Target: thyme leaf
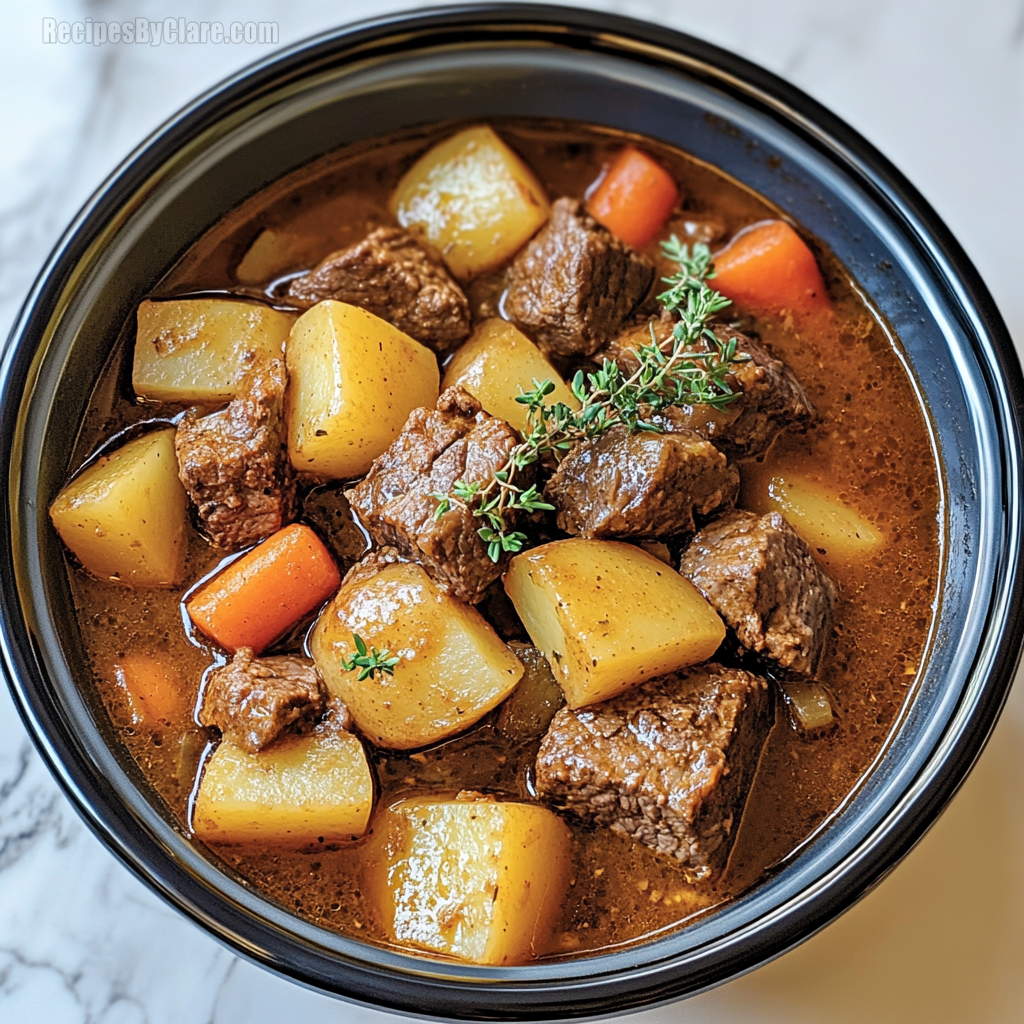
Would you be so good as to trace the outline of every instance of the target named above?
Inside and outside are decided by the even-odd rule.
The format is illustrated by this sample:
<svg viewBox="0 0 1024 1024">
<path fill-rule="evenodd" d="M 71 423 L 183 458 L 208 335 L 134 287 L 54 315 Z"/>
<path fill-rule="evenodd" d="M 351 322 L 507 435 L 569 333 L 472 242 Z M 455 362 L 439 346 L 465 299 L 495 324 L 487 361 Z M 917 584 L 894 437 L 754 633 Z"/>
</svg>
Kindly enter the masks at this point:
<svg viewBox="0 0 1024 1024">
<path fill-rule="evenodd" d="M 343 657 L 341 664 L 344 671 L 354 671 L 357 667 L 361 670 L 358 676 L 358 682 L 369 678 L 373 679 L 376 673 L 393 675 L 395 666 L 400 662 L 400 656 L 392 656 L 389 648 L 379 652 L 376 647 L 368 648 L 364 640 L 358 634 L 352 633 L 356 654 Z"/>
</svg>

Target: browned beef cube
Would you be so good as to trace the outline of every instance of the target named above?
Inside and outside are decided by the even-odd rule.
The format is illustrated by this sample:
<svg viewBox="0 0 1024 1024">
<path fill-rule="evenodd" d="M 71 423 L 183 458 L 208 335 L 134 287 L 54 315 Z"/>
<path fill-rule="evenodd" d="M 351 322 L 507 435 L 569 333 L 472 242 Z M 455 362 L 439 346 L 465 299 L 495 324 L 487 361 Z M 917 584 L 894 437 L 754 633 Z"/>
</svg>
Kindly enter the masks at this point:
<svg viewBox="0 0 1024 1024">
<path fill-rule="evenodd" d="M 199 717 L 202 724 L 219 728 L 224 738 L 253 754 L 271 744 L 286 730 L 297 732 L 308 731 L 327 706 L 327 691 L 311 660 L 294 656 L 254 657 L 251 648 L 238 649 L 231 663 L 211 671 L 205 687 Z M 342 706 L 335 711 L 347 717 L 347 711 Z"/>
<path fill-rule="evenodd" d="M 359 306 L 380 317 L 438 353 L 448 352 L 468 336 L 471 328 L 470 308 L 465 295 L 440 262 L 413 236 L 400 228 L 380 227 L 357 244 L 328 255 L 313 271 L 291 282 L 288 297 L 300 303 L 312 305 L 325 299 L 333 299 Z"/>
<path fill-rule="evenodd" d="M 725 865 L 774 715 L 766 681 L 750 672 L 709 663 L 649 682 L 606 702 L 579 709 L 563 708 L 555 715 L 537 756 L 537 787 L 539 794 L 575 815 L 607 827 L 679 862 L 692 880 L 708 877 Z"/>
<path fill-rule="evenodd" d="M 639 314 L 631 319 L 621 332 L 600 351 L 594 354 L 593 358 L 599 365 L 603 359 L 616 361 L 627 377 L 638 368 L 636 350 L 655 342 L 665 351 L 669 350 L 675 324 L 678 322 L 675 315 L 662 308 L 657 315 L 652 316 Z"/>
<path fill-rule="evenodd" d="M 645 298 L 654 279 L 654 265 L 593 220 L 575 199 L 562 198 L 554 203 L 549 222 L 519 254 L 509 270 L 504 309 L 510 320 L 549 353 L 562 356 L 590 355 L 617 336 L 632 313 Z"/>
<path fill-rule="evenodd" d="M 754 458 L 764 454 L 781 431 L 788 427 L 805 428 L 813 416 L 813 406 L 797 379 L 784 363 L 773 357 L 754 339 L 725 325 L 715 325 L 715 334 L 723 340 L 736 338 L 738 353 L 749 356 L 749 360 L 735 363 L 729 385 L 740 396 L 720 409 L 705 405 L 673 407 L 654 417 L 654 421 L 667 430 L 686 428 L 698 431 L 733 459 Z M 638 367 L 634 352 L 637 347 L 651 344 L 650 325 L 654 326 L 655 337 L 664 350 L 670 346 L 674 320 L 666 315 L 626 331 L 598 355 L 602 358 L 614 359 L 627 376 Z M 706 343 L 698 347 L 706 350 Z"/>
<path fill-rule="evenodd" d="M 412 411 L 400 437 L 374 463 L 365 479 L 345 494 L 377 544 L 392 546 L 409 558 L 421 563 L 436 583 L 457 599 L 472 603 L 481 600 L 489 584 L 501 574 L 504 565 L 492 561 L 477 531 L 483 522 L 467 510 L 454 507 L 435 521 L 437 504 L 432 492 L 450 493 L 457 480 L 487 484 L 504 465 L 519 436 L 506 422 L 483 412 L 478 401 L 457 385 L 442 393 L 434 410 L 423 408 Z"/>
<path fill-rule="evenodd" d="M 813 416 L 813 406 L 797 379 L 784 363 L 770 355 L 766 349 L 750 337 L 726 328 L 720 328 L 722 334 L 728 333 L 737 338 L 739 351 L 750 356 L 750 360 L 736 365 L 733 387 L 742 393 L 742 398 L 705 419 L 707 436 L 734 459 L 762 456 L 782 430 L 790 427 L 805 428 Z M 705 414 L 711 410 L 699 410 Z"/>
<path fill-rule="evenodd" d="M 325 542 L 343 574 L 368 553 L 370 545 L 364 531 L 357 523 L 344 492 L 344 484 L 334 481 L 326 484 L 320 484 L 304 494 L 302 500 L 302 519 L 312 526 Z"/>
<path fill-rule="evenodd" d="M 705 516 L 734 504 L 740 484 L 739 473 L 713 445 L 693 431 L 658 433 L 643 431 L 631 433 L 622 428 L 614 428 L 598 438 L 577 444 L 569 453 L 545 487 L 545 497 L 558 509 L 557 524 L 565 532 L 590 538 L 636 537 L 655 538 L 675 535 L 695 530 L 694 515 Z"/>
<path fill-rule="evenodd" d="M 277 359 L 258 363 L 249 373 L 239 395 L 225 409 L 203 417 L 197 408 L 187 411 L 177 427 L 175 443 L 180 479 L 196 507 L 206 533 L 216 545 L 227 550 L 238 550 L 266 538 L 291 521 L 295 514 L 295 482 L 287 454 L 283 423 L 283 403 L 286 377 L 283 361 Z"/>
<path fill-rule="evenodd" d="M 743 647 L 775 662 L 782 669 L 803 674 L 814 674 L 831 627 L 833 606 L 838 596 L 834 583 L 815 562 L 807 547 L 780 513 L 774 512 L 760 517 L 751 512 L 736 510 L 721 516 L 698 533 L 682 557 L 679 571 L 693 581 L 734 632 Z"/>
</svg>

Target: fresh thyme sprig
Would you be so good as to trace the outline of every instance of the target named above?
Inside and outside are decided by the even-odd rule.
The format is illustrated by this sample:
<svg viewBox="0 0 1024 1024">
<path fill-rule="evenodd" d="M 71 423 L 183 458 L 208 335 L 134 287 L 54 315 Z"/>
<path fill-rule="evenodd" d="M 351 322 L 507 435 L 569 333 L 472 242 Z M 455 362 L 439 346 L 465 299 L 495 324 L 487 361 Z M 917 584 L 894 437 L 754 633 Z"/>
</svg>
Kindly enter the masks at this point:
<svg viewBox="0 0 1024 1024">
<path fill-rule="evenodd" d="M 389 650 L 378 651 L 375 646 L 368 649 L 364 640 L 357 634 L 353 633 L 352 637 L 357 653 L 353 655 L 342 658 L 342 668 L 346 671 L 351 671 L 357 668 L 361 669 L 357 681 L 362 681 L 368 678 L 373 678 L 378 671 L 382 674 L 393 675 L 395 667 L 401 659 L 397 656 L 391 656 Z"/>
<path fill-rule="evenodd" d="M 657 297 L 660 303 L 678 318 L 669 341 L 659 344 L 651 324 L 651 342 L 632 351 L 639 366 L 627 376 L 616 361 L 606 359 L 596 373 L 577 372 L 570 387 L 581 408 L 577 410 L 561 402 L 549 405 L 545 399 L 556 389 L 553 380 L 533 381 L 534 389 L 516 397 L 516 401 L 527 406 L 528 420 L 524 440 L 512 449 L 505 464 L 486 482 L 456 481 L 451 493 L 435 492 L 437 520 L 454 507 L 469 511 L 484 521 L 478 530 L 492 561 L 498 562 L 504 553 L 520 552 L 528 536 L 508 527 L 508 513 L 553 510 L 533 484 L 523 489 L 514 482 L 517 474 L 549 455 L 559 462 L 577 442 L 600 436 L 617 423 L 631 430 L 661 431 L 649 415 L 672 405 L 706 404 L 720 409 L 738 397 L 728 383 L 733 364 L 750 358 L 737 352 L 735 339 L 719 340 L 710 326 L 714 316 L 731 302 L 706 283 L 715 275 L 708 246 L 696 243 L 691 251 L 674 235 L 661 245 L 666 256 L 681 267 L 676 274 L 662 279 L 669 287 Z"/>
</svg>

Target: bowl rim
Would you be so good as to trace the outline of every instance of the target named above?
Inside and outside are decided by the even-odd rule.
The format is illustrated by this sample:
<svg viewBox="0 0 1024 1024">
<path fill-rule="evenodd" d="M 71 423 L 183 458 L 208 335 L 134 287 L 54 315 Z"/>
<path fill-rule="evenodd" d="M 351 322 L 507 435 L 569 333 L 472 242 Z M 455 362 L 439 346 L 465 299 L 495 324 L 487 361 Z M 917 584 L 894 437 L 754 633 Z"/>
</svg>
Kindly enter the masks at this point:
<svg viewBox="0 0 1024 1024">
<path fill-rule="evenodd" d="M 15 321 L 0 368 L 0 466 L 9 500 L 1 508 L 0 593 L 2 604 L 0 636 L 5 674 L 24 723 L 53 775 L 90 828 L 147 885 L 237 953 L 303 984 L 362 1002 L 419 1016 L 513 1019 L 607 1015 L 694 994 L 762 964 L 814 934 L 877 884 L 923 835 L 964 780 L 988 738 L 1005 701 L 1018 662 L 1024 630 L 1024 555 L 1021 548 L 1020 474 L 1024 384 L 1014 347 L 992 298 L 959 244 L 914 187 L 867 141 L 810 97 L 762 68 L 692 36 L 633 19 L 560 6 L 511 3 L 471 3 L 382 16 L 317 35 L 248 66 L 187 105 L 132 152 L 89 199 L 54 248 Z M 473 985 L 472 999 L 457 971 L 441 977 L 418 959 L 403 980 L 376 965 L 334 959 L 335 975 L 325 971 L 311 950 L 291 960 L 247 927 L 240 909 L 214 918 L 208 895 L 181 866 L 153 863 L 163 848 L 141 849 L 131 808 L 110 806 L 109 797 L 83 770 L 70 728 L 25 680 L 40 681 L 32 629 L 15 582 L 12 509 L 17 507 L 20 405 L 44 335 L 74 270 L 122 204 L 190 140 L 259 97 L 369 53 L 400 54 L 473 32 L 496 41 L 529 33 L 565 45 L 675 68 L 727 89 L 833 158 L 840 151 L 875 197 L 898 212 L 957 290 L 993 405 L 1010 484 L 1003 496 L 1002 576 L 997 584 L 999 636 L 989 626 L 988 674 L 969 692 L 942 739 L 944 761 L 934 752 L 899 804 L 848 857 L 844 872 L 780 913 L 769 915 L 713 951 L 697 949 L 680 961 L 650 963 L 612 976 L 601 972 L 601 956 L 577 962 L 598 965 L 581 983 L 501 981 L 500 971 L 487 985 Z"/>
</svg>

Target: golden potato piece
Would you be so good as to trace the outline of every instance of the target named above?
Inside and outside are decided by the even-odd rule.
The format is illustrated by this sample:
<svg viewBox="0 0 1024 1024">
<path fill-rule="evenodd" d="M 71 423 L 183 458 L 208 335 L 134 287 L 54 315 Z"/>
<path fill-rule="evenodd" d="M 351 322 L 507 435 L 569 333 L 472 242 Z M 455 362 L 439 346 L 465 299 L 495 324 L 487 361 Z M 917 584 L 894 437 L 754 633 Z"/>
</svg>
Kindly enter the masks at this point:
<svg viewBox="0 0 1024 1024">
<path fill-rule="evenodd" d="M 724 623 L 691 582 L 639 547 L 619 542 L 571 538 L 542 545 L 514 557 L 505 578 L 505 588 L 535 645 L 545 654 L 571 708 L 606 700 L 644 681 L 711 658 L 725 637 Z"/>
<path fill-rule="evenodd" d="M 360 837 L 366 830 L 373 804 L 373 781 L 361 741 L 329 719 L 309 735 L 284 737 L 259 753 L 251 754 L 224 740 L 206 764 L 195 803 L 192 826 L 197 836 L 205 841 L 299 847 L 322 838 L 326 844 Z"/>
<path fill-rule="evenodd" d="M 133 386 L 139 396 L 158 401 L 209 404 L 225 402 L 235 397 L 241 380 L 256 358 L 280 358 L 295 316 L 259 303 L 236 299 L 196 299 L 142 301 L 137 312 L 137 329 L 133 369 Z"/>
<path fill-rule="evenodd" d="M 292 234 L 268 228 L 260 232 L 235 269 L 235 277 L 238 282 L 245 285 L 260 285 L 268 283 L 276 276 L 296 266 L 301 266 L 302 239 Z"/>
<path fill-rule="evenodd" d="M 460 385 L 477 399 L 488 413 L 506 421 L 522 433 L 526 433 L 528 424 L 527 407 L 516 401 L 516 397 L 534 388 L 534 380 L 541 382 L 549 379 L 556 386 L 546 400 L 549 405 L 560 402 L 579 410 L 580 404 L 558 373 L 530 340 L 511 324 L 499 318 L 492 318 L 482 323 L 467 342 L 457 351 L 447 367 L 441 387 L 442 391 L 453 385 Z"/>
<path fill-rule="evenodd" d="M 345 583 L 314 625 L 309 648 L 331 694 L 343 699 L 360 731 L 376 745 L 396 749 L 409 749 L 430 744 L 465 730 L 502 701 L 513 690 L 525 669 L 477 610 L 442 593 L 419 565 L 391 564 L 374 576 Z M 399 657 L 393 676 L 381 673 L 360 682 L 358 670 L 345 671 L 341 661 L 355 653 L 353 634 L 358 634 L 366 645 Z"/>
<path fill-rule="evenodd" d="M 285 399 L 289 456 L 296 469 L 332 478 L 350 478 L 367 473 L 374 458 L 383 453 L 400 433 L 410 412 L 417 407 L 436 405 L 440 375 L 434 353 L 377 316 L 358 307 L 331 299 L 318 303 L 300 317 L 293 328 L 287 346 L 286 359 L 289 381 Z"/>
<path fill-rule="evenodd" d="M 395 942 L 417 946 L 479 964 L 497 965 L 521 963 L 544 953 L 549 946 L 553 924 L 559 919 L 571 867 L 571 838 L 568 828 L 555 814 L 540 805 L 486 801 L 449 801 L 409 800 L 388 808 L 381 826 L 386 830 L 387 855 L 373 873 L 371 891 L 387 930 Z"/>
<path fill-rule="evenodd" d="M 62 490 L 50 507 L 50 518 L 62 539 L 91 573 L 133 587 L 173 586 L 180 581 L 184 565 L 187 496 L 179 480 L 174 447 L 174 428 L 151 432 L 98 459 Z"/>
<path fill-rule="evenodd" d="M 513 256 L 548 219 L 549 205 L 542 185 L 530 169 L 488 125 L 467 128 L 428 150 L 400 180 L 389 205 L 402 227 L 418 227 L 439 251 L 453 274 L 463 281 L 497 267 Z"/>
<path fill-rule="evenodd" d="M 885 543 L 884 535 L 847 504 L 842 501 L 821 484 L 808 477 L 788 473 L 771 476 L 764 491 L 754 499 L 753 503 L 763 507 L 763 512 L 774 511 L 781 513 L 808 546 L 813 556 L 824 565 L 850 565 L 869 557 L 881 549 Z"/>
</svg>

